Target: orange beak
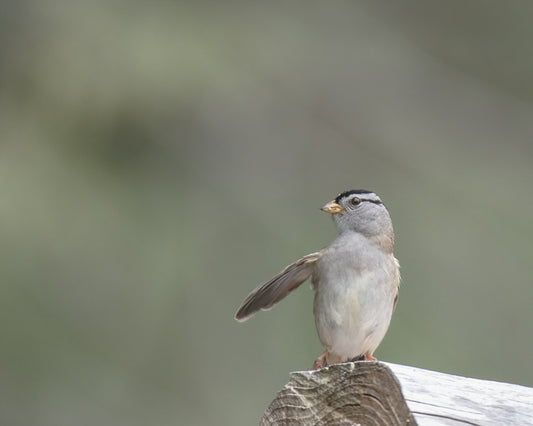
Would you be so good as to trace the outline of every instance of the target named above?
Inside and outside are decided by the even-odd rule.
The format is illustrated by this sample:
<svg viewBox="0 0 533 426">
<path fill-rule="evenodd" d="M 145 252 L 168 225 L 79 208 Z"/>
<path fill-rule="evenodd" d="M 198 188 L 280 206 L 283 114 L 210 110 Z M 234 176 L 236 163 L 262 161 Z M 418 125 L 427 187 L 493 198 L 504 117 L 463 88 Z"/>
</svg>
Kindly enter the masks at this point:
<svg viewBox="0 0 533 426">
<path fill-rule="evenodd" d="M 321 210 L 328 213 L 335 214 L 345 210 L 346 209 L 334 201 L 330 201 L 325 205 L 321 208 Z"/>
</svg>

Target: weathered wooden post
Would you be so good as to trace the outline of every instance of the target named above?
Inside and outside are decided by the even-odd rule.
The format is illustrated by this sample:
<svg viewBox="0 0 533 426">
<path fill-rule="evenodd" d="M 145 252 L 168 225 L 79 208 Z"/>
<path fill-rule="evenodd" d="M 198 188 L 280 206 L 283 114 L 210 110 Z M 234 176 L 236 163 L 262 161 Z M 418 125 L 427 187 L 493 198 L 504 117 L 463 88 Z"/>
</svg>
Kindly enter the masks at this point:
<svg viewBox="0 0 533 426">
<path fill-rule="evenodd" d="M 267 409 L 261 421 L 261 425 L 417 425 L 533 425 L 533 388 L 516 385 L 462 377 L 389 363 L 361 361 L 335 365 L 321 370 L 290 373 L 290 379 Z"/>
</svg>

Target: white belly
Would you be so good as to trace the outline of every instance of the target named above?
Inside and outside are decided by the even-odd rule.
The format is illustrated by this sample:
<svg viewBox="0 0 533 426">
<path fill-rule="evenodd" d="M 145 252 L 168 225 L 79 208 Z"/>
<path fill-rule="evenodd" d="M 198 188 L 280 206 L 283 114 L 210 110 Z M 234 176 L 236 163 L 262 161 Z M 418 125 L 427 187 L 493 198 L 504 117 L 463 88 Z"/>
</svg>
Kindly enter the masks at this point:
<svg viewBox="0 0 533 426">
<path fill-rule="evenodd" d="M 328 351 L 328 364 L 346 361 L 366 354 L 371 355 L 384 337 L 389 325 L 392 313 L 398 278 L 395 263 L 385 262 L 386 267 L 376 270 L 360 270 L 347 268 L 337 269 L 325 268 L 314 284 L 316 292 L 314 305 L 315 321 L 320 340 Z M 331 279 L 336 278 L 335 282 Z"/>
</svg>

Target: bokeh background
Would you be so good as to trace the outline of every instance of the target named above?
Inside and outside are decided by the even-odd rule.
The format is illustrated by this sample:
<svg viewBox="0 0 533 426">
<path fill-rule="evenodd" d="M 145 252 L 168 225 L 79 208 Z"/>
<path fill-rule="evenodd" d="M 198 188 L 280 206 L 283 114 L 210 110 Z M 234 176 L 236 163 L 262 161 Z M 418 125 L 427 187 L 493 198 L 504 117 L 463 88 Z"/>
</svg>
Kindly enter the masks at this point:
<svg viewBox="0 0 533 426">
<path fill-rule="evenodd" d="M 336 235 L 333 223 L 318 208 L 344 189 L 369 188 L 382 195 L 394 220 L 403 279 L 399 304 L 388 334 L 376 354 L 379 359 L 446 372 L 532 386 L 533 224 L 533 3 L 473 1 L 230 2 L 13 0 L 0 2 L 0 321 L 0 423 L 4 425 L 254 425 L 293 370 L 307 369 L 321 352 L 312 317 L 312 292 L 306 284 L 274 309 L 240 325 L 232 316 L 247 292 L 292 261 L 329 243 Z"/>
</svg>

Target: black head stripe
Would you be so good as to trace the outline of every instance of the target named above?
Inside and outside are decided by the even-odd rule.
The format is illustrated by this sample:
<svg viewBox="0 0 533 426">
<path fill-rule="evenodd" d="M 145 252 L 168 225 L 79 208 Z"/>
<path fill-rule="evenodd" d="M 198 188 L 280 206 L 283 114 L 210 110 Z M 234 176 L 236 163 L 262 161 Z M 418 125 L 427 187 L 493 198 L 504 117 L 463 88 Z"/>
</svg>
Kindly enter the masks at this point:
<svg viewBox="0 0 533 426">
<path fill-rule="evenodd" d="M 361 189 L 357 189 L 355 190 L 350 190 L 343 192 L 336 197 L 335 202 L 338 203 L 342 199 L 347 197 L 351 195 L 358 194 L 356 195 L 371 194 L 375 192 L 367 190 Z M 362 200 L 365 201 L 371 201 L 369 200 Z"/>
</svg>

